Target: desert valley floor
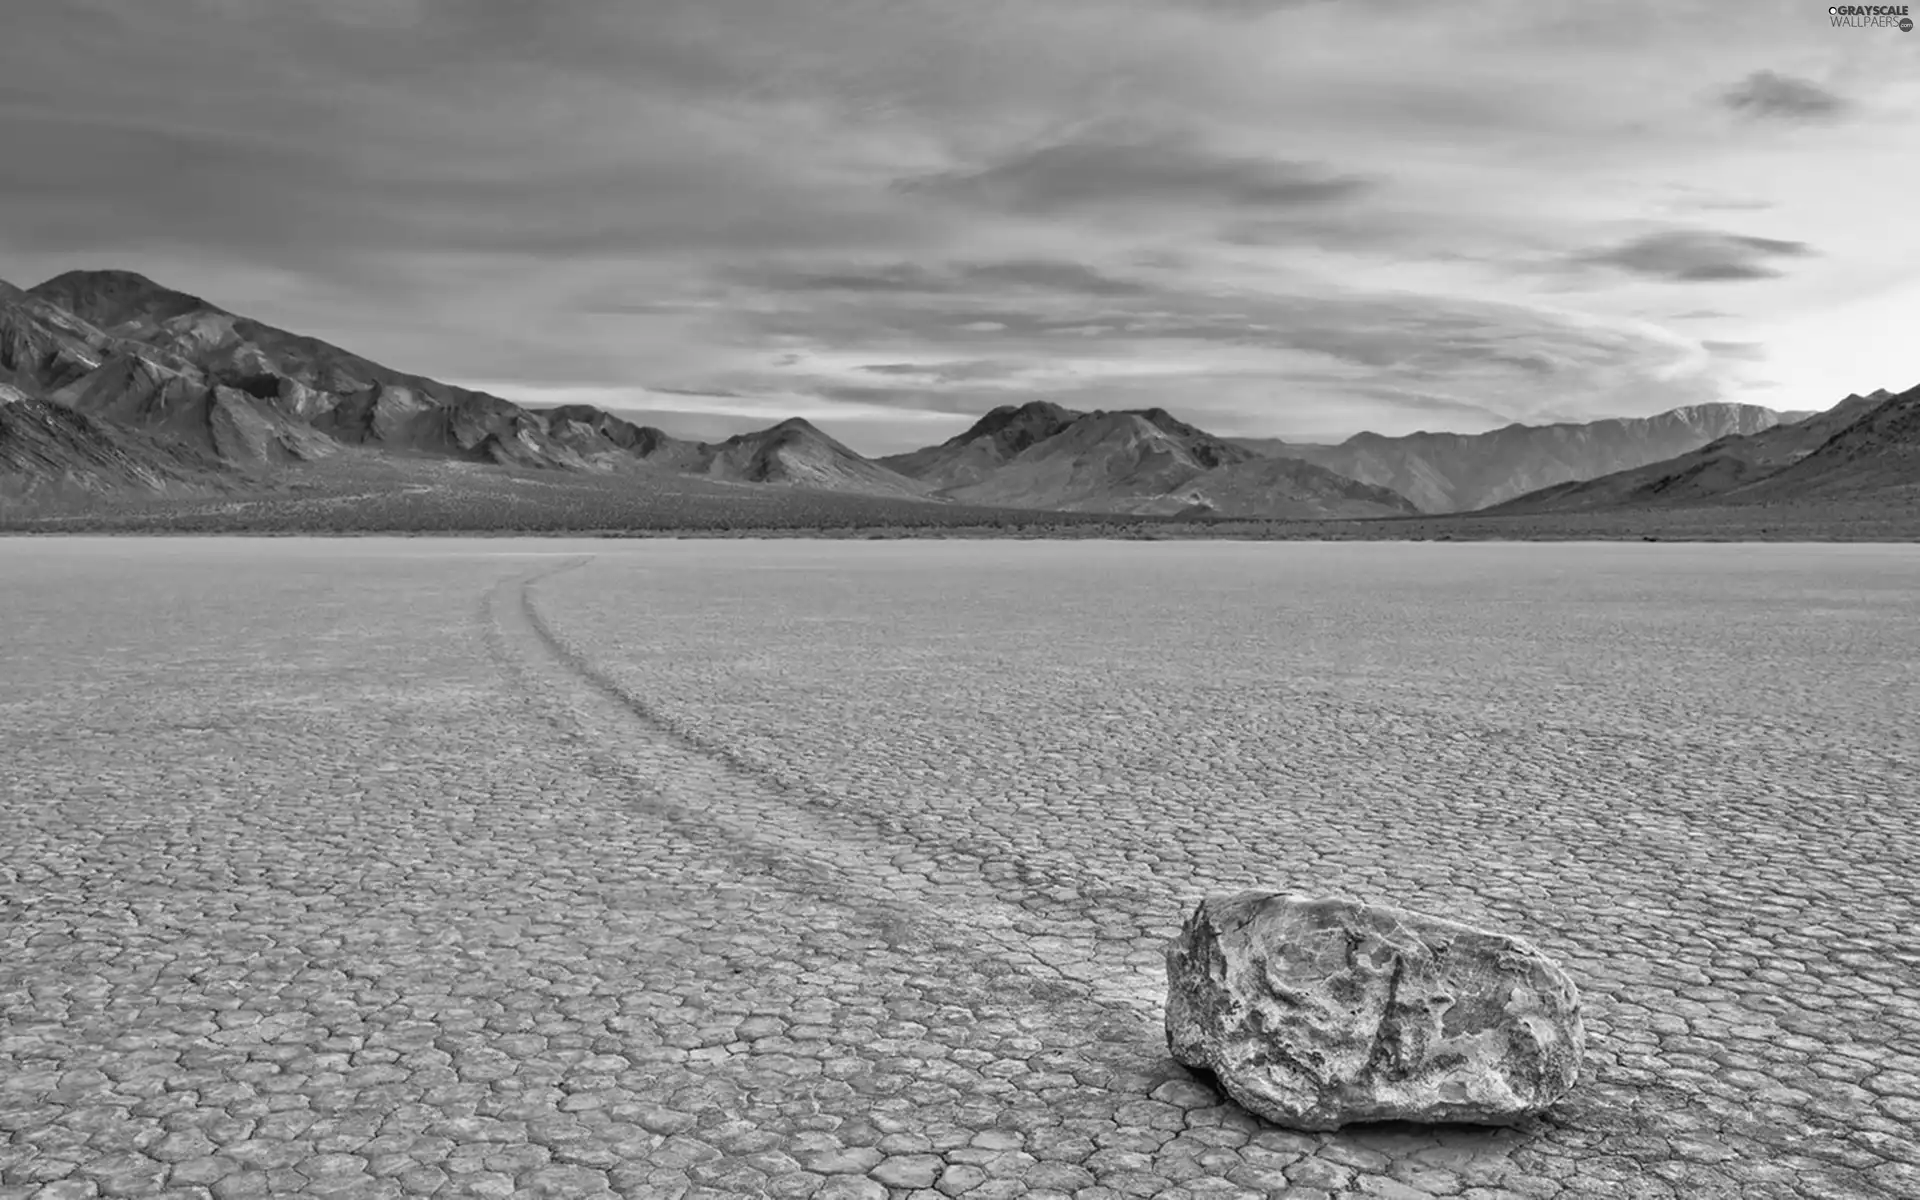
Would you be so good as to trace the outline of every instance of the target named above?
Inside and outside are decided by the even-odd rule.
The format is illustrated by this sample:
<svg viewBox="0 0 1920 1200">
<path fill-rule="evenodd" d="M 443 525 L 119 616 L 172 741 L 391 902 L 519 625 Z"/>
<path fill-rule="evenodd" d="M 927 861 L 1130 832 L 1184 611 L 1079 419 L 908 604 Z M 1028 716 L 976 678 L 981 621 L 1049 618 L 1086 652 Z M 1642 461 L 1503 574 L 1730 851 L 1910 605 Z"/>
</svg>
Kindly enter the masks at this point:
<svg viewBox="0 0 1920 1200">
<path fill-rule="evenodd" d="M 0 543 L 0 1196 L 311 1196 L 1062 1197 L 1908 1197 L 1920 1195 L 1920 600 L 1920 550 L 1910 546 L 34 539 Z M 1252 886 L 1353 894 L 1522 933 L 1568 967 L 1584 992 L 1589 1053 L 1581 1085 L 1546 1117 L 1509 1131 L 1388 1125 L 1306 1136 L 1250 1119 L 1165 1057 L 1162 944 L 1203 894 Z"/>
</svg>

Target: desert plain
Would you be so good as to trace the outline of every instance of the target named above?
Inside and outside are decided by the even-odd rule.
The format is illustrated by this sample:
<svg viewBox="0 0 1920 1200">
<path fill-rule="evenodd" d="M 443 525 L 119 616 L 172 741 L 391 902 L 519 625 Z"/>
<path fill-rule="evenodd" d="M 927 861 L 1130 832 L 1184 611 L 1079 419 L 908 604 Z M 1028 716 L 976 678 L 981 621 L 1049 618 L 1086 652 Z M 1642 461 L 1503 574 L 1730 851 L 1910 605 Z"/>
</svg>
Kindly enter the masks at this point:
<svg viewBox="0 0 1920 1200">
<path fill-rule="evenodd" d="M 861 1198 L 1372 1197 L 1386 1198 L 1914 1197 L 1920 1181 L 1920 549 L 1878 545 L 36 538 L 0 544 L 0 1197 L 549 1196 Z M 1162 946 L 1202 895 L 1251 887 L 1352 894 L 1522 934 L 1570 970 L 1583 992 L 1589 1049 L 1580 1086 L 1545 1116 L 1511 1129 L 1379 1125 L 1308 1135 L 1260 1123 L 1166 1057 Z"/>
</svg>

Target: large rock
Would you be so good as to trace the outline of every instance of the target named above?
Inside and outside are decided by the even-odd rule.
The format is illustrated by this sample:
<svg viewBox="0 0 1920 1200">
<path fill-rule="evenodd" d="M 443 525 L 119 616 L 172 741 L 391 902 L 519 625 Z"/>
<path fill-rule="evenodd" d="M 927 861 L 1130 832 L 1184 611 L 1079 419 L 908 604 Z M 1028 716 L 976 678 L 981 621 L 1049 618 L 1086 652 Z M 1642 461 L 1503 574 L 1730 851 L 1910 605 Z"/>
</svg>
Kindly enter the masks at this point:
<svg viewBox="0 0 1920 1200">
<path fill-rule="evenodd" d="M 1585 1044 L 1577 990 L 1567 975 L 1525 940 L 1411 912 L 1345 900 L 1251 892 L 1203 900 L 1167 951 L 1169 985 L 1166 1018 L 1168 1048 L 1180 1063 L 1211 1070 L 1240 1105 L 1283 1126 L 1323 1131 L 1358 1121 L 1392 1120 L 1508 1124 L 1548 1107 L 1574 1087 Z"/>
</svg>

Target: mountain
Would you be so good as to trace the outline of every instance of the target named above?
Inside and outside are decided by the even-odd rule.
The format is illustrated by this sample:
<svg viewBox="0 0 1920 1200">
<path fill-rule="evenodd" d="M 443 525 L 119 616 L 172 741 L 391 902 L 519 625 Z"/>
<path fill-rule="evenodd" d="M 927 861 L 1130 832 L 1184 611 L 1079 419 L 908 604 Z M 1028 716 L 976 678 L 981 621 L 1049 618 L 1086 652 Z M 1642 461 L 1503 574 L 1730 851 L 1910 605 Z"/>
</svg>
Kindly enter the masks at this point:
<svg viewBox="0 0 1920 1200">
<path fill-rule="evenodd" d="M 0 377 L 21 390 L 103 421 L 131 428 L 240 471 L 323 454 L 335 448 L 304 425 L 258 405 L 253 397 L 217 382 L 195 364 L 167 349 L 110 333 L 39 296 L 0 283 Z"/>
<path fill-rule="evenodd" d="M 963 433 L 938 445 L 879 459 L 880 464 L 938 490 L 976 484 L 1030 446 L 1054 436 L 1081 416 L 1051 402 L 1035 401 L 1019 406 L 1001 406 L 991 411 Z"/>
<path fill-rule="evenodd" d="M 1143 412 L 1096 412 L 1079 415 L 1051 436 L 1025 447 L 978 481 L 944 489 L 942 493 L 967 502 L 1006 504 L 1017 507 L 1082 509 L 1086 506 L 1159 498 L 1207 470 L 1227 462 L 1243 461 L 1251 455 L 1206 437 L 1188 437 L 1165 426 L 1172 420 L 1159 410 Z"/>
<path fill-rule="evenodd" d="M 1395 438 L 1363 432 L 1337 445 L 1293 444 L 1270 439 L 1235 439 L 1237 444 L 1267 455 L 1304 459 L 1360 481 L 1392 489 L 1430 513 L 1470 511 L 1561 482 L 1588 479 L 1667 459 L 1727 436 L 1754 433 L 1781 423 L 1788 416 L 1760 406 L 1715 403 L 1684 407 L 1649 417 L 1531 426 L 1518 424 L 1476 435 L 1422 432 Z"/>
<path fill-rule="evenodd" d="M 596 437 L 637 457 L 674 469 L 683 469 L 705 461 L 699 443 L 675 438 L 654 427 L 641 425 L 589 405 L 563 405 L 544 410 L 550 434 L 573 445 L 591 444 Z"/>
<path fill-rule="evenodd" d="M 1043 402 L 994 409 L 966 431 L 942 444 L 878 460 L 883 465 L 924 483 L 935 495 L 962 503 L 1084 512 L 1215 515 L 1283 519 L 1325 516 L 1369 517 L 1412 513 L 1412 504 L 1387 489 L 1361 484 L 1308 462 L 1269 460 L 1178 420 L 1162 409 L 1081 413 Z"/>
<path fill-rule="evenodd" d="M 715 444 L 675 438 L 654 427 L 638 425 L 590 406 L 564 406 L 545 410 L 551 432 L 565 442 L 594 435 L 627 452 L 638 461 L 676 472 L 738 483 L 780 484 L 904 497 L 925 497 L 927 487 L 860 455 L 801 418 L 790 418 L 766 429 L 737 435 Z"/>
<path fill-rule="evenodd" d="M 1179 498 L 1188 502 L 1182 514 L 1228 517 L 1347 518 L 1417 514 L 1417 507 L 1393 490 L 1359 482 L 1307 461 L 1281 458 L 1264 458 L 1228 465 L 1198 476 L 1179 492 Z"/>
<path fill-rule="evenodd" d="M 1771 503 L 1839 500 L 1920 506 L 1920 390 L 1919 386 L 1897 395 L 1886 397 L 1813 451 L 1742 492 L 1740 500 Z"/>
<path fill-rule="evenodd" d="M 764 430 L 737 435 L 717 444 L 691 443 L 703 464 L 694 472 L 711 478 L 750 483 L 774 483 L 906 497 L 924 497 L 929 489 L 919 482 L 857 454 L 801 418 L 791 418 Z"/>
<path fill-rule="evenodd" d="M 0 500 L 31 501 L 73 498 L 132 490 L 158 493 L 203 492 L 219 484 L 219 464 L 118 427 L 9 384 L 0 384 Z"/>
<path fill-rule="evenodd" d="M 1081 412 L 1042 402 L 993 409 L 957 438 L 907 454 L 868 460 L 800 418 L 712 443 L 683 439 L 588 405 L 538 409 L 381 365 L 317 339 L 274 328 L 127 271 L 88 271 L 63 274 L 25 292 L 0 282 L 0 493 L 9 503 L 124 493 L 136 499 L 227 492 L 294 494 L 364 503 L 398 489 L 410 506 L 451 503 L 461 487 L 532 524 L 544 519 L 511 497 L 543 494 L 523 486 L 539 473 L 576 478 L 595 510 L 626 511 L 629 503 L 740 513 L 885 511 L 904 525 L 1011 508 L 1081 514 L 1206 515 L 1260 519 L 1344 519 L 1458 510 L 1486 502 L 1521 513 L 1660 506 L 1705 499 L 1783 503 L 1839 498 L 1908 503 L 1916 476 L 1913 394 L 1860 396 L 1794 424 L 1754 406 L 1706 405 L 1643 419 L 1507 429 L 1479 435 L 1357 436 L 1336 447 L 1221 439 L 1159 409 Z"/>
<path fill-rule="evenodd" d="M 927 487 L 865 459 L 801 419 L 709 444 L 681 440 L 586 405 L 533 410 L 492 395 L 393 370 L 317 339 L 268 326 L 127 271 L 86 271 L 63 274 L 24 292 L 0 283 L 0 383 L 11 380 L 22 392 L 92 419 L 68 432 L 75 438 L 104 434 L 188 456 L 196 473 L 211 470 L 262 478 L 293 464 L 322 460 L 348 449 L 383 455 L 574 471 L 666 471 L 742 483 L 774 484 L 898 497 L 923 497 Z"/>
<path fill-rule="evenodd" d="M 1840 500 L 1884 502 L 1920 498 L 1920 387 L 1896 396 L 1883 389 L 1868 395 L 1851 395 L 1832 408 L 1798 421 L 1750 434 L 1721 438 L 1686 454 L 1590 480 L 1559 484 L 1489 508 L 1489 513 L 1540 514 L 1631 508 L 1660 508 L 1702 503 L 1787 503 Z"/>
<path fill-rule="evenodd" d="M 104 370 L 84 388 L 51 398 L 95 414 L 204 445 L 226 461 L 272 462 L 323 456 L 345 445 L 528 466 L 587 467 L 578 450 L 553 442 L 540 419 L 508 400 L 390 369 L 327 343 L 256 322 L 129 271 L 74 271 L 30 288 L 28 295 L 99 331 L 119 350 L 116 370 Z"/>
</svg>

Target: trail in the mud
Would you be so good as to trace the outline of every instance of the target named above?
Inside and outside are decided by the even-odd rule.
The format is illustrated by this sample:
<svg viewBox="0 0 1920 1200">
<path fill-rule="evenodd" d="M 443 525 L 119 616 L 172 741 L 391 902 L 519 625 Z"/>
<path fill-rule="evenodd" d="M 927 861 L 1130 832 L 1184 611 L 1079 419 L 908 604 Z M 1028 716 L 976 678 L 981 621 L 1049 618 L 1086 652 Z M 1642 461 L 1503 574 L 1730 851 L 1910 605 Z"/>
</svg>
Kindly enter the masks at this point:
<svg viewBox="0 0 1920 1200">
<path fill-rule="evenodd" d="M 1165 977 L 1137 965 L 1139 947 L 1133 941 L 1103 940 L 1084 912 L 1110 883 L 1071 875 L 1058 863 L 1009 862 L 938 834 L 925 819 L 851 809 L 783 786 L 753 764 L 672 724 L 645 701 L 610 679 L 539 615 L 536 586 L 586 565 L 586 558 L 502 582 L 484 602 L 494 653 L 522 683 L 542 719 L 579 741 L 582 769 L 622 779 L 648 808 L 748 876 L 774 876 L 782 886 L 846 908 L 898 941 L 939 954 L 994 960 L 993 971 L 1051 1004 L 1080 996 L 1139 1024 L 1143 1034 L 1157 1024 Z M 1056 897 L 1063 892 L 1082 898 L 1079 908 Z"/>
</svg>

